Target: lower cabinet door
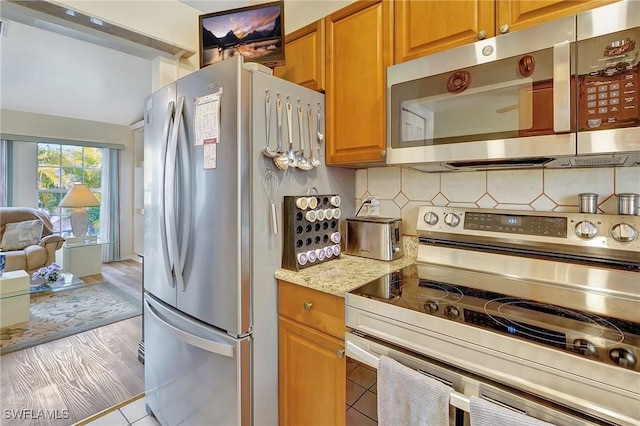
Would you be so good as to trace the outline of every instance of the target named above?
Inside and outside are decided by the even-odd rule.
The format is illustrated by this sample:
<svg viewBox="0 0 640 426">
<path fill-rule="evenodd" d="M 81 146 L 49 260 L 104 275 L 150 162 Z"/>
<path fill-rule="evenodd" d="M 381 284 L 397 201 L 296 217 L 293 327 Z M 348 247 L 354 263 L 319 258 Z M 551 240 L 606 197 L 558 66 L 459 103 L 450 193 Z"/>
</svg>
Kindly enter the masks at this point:
<svg viewBox="0 0 640 426">
<path fill-rule="evenodd" d="M 341 426 L 345 424 L 346 396 L 346 363 L 344 353 L 344 341 L 280 316 L 279 321 L 279 407 L 280 425 L 314 425 L 323 426 L 330 425 Z"/>
</svg>

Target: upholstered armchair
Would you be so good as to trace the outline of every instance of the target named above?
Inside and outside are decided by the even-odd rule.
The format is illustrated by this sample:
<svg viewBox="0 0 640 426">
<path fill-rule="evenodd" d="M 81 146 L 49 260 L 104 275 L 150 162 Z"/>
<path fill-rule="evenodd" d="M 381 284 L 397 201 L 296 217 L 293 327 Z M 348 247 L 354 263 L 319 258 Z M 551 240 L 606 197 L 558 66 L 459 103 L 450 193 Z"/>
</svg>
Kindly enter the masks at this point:
<svg viewBox="0 0 640 426">
<path fill-rule="evenodd" d="M 40 268 L 49 265 L 55 261 L 55 252 L 62 247 L 65 240 L 61 236 L 53 235 L 53 226 L 47 214 L 39 210 L 31 208 L 9 207 L 0 208 L 0 252 L 6 255 L 6 262 L 5 271 L 24 270 L 31 275 Z"/>
</svg>

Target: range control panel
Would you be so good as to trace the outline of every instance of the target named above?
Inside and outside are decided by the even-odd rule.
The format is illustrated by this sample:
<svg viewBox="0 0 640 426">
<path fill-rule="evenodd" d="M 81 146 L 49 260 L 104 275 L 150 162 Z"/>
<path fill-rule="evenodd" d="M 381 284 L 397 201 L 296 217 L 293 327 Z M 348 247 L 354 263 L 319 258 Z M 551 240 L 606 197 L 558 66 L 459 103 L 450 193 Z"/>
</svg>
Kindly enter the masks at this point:
<svg viewBox="0 0 640 426">
<path fill-rule="evenodd" d="M 423 206 L 419 210 L 417 226 L 418 237 L 450 239 L 456 240 L 456 236 L 481 237 L 486 241 L 492 240 L 514 244 L 535 245 L 556 244 L 636 252 L 640 263 L 640 216 L 553 212 L 518 211 L 512 210 L 473 209 L 449 207 Z"/>
</svg>

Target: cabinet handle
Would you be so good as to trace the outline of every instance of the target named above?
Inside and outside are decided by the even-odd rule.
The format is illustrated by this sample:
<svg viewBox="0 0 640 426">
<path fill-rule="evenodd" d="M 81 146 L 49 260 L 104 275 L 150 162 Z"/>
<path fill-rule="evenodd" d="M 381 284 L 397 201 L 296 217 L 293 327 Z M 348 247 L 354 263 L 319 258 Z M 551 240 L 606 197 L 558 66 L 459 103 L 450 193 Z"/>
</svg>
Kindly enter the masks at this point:
<svg viewBox="0 0 640 426">
<path fill-rule="evenodd" d="M 501 25 L 499 29 L 500 34 L 505 34 L 509 32 L 510 28 L 508 24 L 503 24 L 505 25 Z"/>
<path fill-rule="evenodd" d="M 338 357 L 340 359 L 344 357 L 345 353 L 345 349 L 339 349 L 341 350 L 337 350 L 336 353 L 337 359 Z"/>
<path fill-rule="evenodd" d="M 478 32 L 477 37 L 478 40 L 482 40 L 486 39 L 487 34 L 486 31 L 482 30 Z"/>
<path fill-rule="evenodd" d="M 305 302 L 303 305 L 304 310 L 308 312 L 309 311 L 310 311 L 313 305 L 311 302 Z"/>
<path fill-rule="evenodd" d="M 387 154 L 386 150 L 381 150 L 380 155 L 382 157 L 386 157 L 386 152 Z"/>
</svg>

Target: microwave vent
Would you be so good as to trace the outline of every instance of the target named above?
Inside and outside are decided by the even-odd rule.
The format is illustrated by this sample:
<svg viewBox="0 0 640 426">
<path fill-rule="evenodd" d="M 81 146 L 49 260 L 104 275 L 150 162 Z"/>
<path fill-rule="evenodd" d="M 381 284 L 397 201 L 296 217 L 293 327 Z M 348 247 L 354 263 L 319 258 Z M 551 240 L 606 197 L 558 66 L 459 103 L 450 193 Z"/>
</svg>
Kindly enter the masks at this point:
<svg viewBox="0 0 640 426">
<path fill-rule="evenodd" d="M 487 169 L 506 168 L 533 167 L 540 167 L 553 160 L 550 158 L 542 157 L 544 158 L 507 159 L 499 160 L 482 160 L 458 162 L 452 162 L 446 163 L 450 166 L 458 169 L 467 168 L 479 170 Z"/>
<path fill-rule="evenodd" d="M 570 159 L 571 166 L 576 167 L 582 167 L 615 166 L 624 165 L 627 160 L 627 156 L 621 155 L 615 155 L 611 156 L 595 156 L 575 157 Z"/>
</svg>

